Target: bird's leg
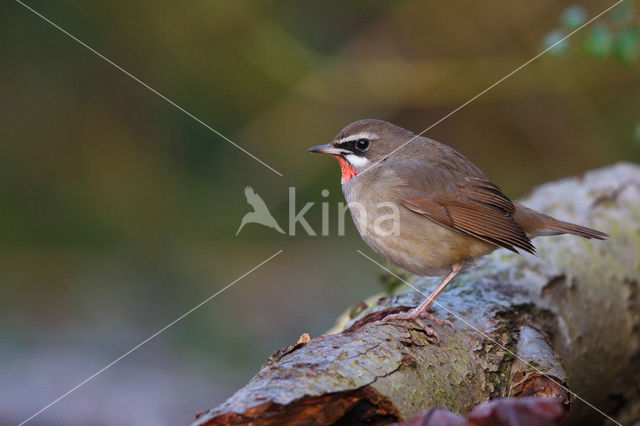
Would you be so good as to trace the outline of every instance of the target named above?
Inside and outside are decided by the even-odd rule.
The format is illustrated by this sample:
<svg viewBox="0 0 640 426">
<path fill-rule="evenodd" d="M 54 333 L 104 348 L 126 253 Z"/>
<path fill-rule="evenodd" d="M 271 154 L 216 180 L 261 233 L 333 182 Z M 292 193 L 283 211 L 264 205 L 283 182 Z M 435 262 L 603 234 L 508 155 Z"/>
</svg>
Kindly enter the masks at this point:
<svg viewBox="0 0 640 426">
<path fill-rule="evenodd" d="M 453 327 L 452 323 L 446 320 L 440 319 L 429 313 L 429 311 L 435 301 L 453 279 L 463 268 L 463 264 L 454 264 L 450 272 L 421 304 L 415 308 L 409 311 L 396 314 L 392 314 L 385 317 L 382 321 L 412 320 L 424 328 L 428 335 L 438 337 L 437 333 L 432 328 L 428 326 L 422 321 L 422 317 L 425 317 L 439 325 L 449 325 Z"/>
<path fill-rule="evenodd" d="M 428 312 L 433 304 L 447 286 L 463 268 L 463 264 L 457 264 L 453 266 L 451 271 L 432 292 L 420 305 L 413 310 L 416 317 L 428 315 Z M 438 321 L 444 321 L 443 319 Z"/>
</svg>

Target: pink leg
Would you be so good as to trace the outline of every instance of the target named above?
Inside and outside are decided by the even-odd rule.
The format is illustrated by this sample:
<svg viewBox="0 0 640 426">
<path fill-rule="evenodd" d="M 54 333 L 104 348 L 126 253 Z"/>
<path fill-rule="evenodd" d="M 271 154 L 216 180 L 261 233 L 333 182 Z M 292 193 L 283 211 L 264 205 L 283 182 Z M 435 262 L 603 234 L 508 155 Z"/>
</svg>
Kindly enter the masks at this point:
<svg viewBox="0 0 640 426">
<path fill-rule="evenodd" d="M 463 268 L 463 264 L 457 264 L 452 266 L 452 270 L 423 302 L 417 307 L 409 311 L 396 314 L 392 314 L 385 317 L 383 321 L 411 320 L 417 323 L 426 331 L 428 335 L 438 337 L 437 333 L 429 326 L 423 322 L 421 317 L 427 318 L 439 325 L 449 325 L 453 327 L 451 322 L 438 318 L 431 314 L 429 312 L 433 304 L 446 287 Z"/>
</svg>

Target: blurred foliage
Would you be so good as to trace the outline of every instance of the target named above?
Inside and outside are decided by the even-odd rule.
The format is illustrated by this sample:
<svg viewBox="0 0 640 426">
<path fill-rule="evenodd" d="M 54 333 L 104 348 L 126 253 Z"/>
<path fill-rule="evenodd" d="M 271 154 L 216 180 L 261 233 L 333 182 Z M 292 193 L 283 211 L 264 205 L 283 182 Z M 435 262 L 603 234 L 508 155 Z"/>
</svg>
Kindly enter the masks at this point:
<svg viewBox="0 0 640 426">
<path fill-rule="evenodd" d="M 588 18 L 586 9 L 580 5 L 573 5 L 564 10 L 560 18 L 561 26 L 549 32 L 544 40 L 544 48 L 550 48 L 550 53 L 559 56 L 565 56 L 573 54 L 581 47 L 583 52 L 591 57 L 603 60 L 614 58 L 620 63 L 630 67 L 636 65 L 640 56 L 640 18 L 635 0 L 625 0 L 591 26 L 575 37 L 565 39 L 567 35 L 579 28 L 587 22 Z M 640 145 L 640 120 L 634 125 L 633 136 L 636 145 Z"/>
<path fill-rule="evenodd" d="M 562 13 L 560 21 L 561 26 L 549 32 L 545 38 L 544 43 L 546 48 L 551 48 L 550 52 L 557 55 L 566 55 L 571 54 L 580 49 L 592 57 L 600 59 L 614 58 L 623 64 L 631 66 L 638 61 L 640 44 L 640 18 L 637 13 L 636 3 L 632 0 L 625 0 L 591 26 L 575 36 L 564 40 L 567 35 L 576 30 L 587 22 L 588 16 L 586 9 L 580 5 L 574 5 L 568 8 Z"/>
</svg>

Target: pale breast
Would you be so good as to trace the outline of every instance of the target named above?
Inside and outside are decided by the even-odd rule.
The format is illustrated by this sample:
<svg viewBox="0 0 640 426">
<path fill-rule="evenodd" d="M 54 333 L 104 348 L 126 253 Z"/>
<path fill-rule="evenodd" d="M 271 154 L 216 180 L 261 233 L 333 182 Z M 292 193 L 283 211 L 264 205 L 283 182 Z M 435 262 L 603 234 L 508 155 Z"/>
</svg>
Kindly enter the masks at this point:
<svg viewBox="0 0 640 426">
<path fill-rule="evenodd" d="M 355 224 L 364 240 L 371 248 L 390 262 L 415 274 L 432 276 L 445 274 L 449 272 L 452 265 L 459 263 L 471 263 L 475 259 L 495 250 L 497 246 L 445 227 L 402 206 L 394 200 L 394 185 L 402 184 L 392 176 L 368 176 L 368 180 L 356 178 L 342 186 Z"/>
</svg>

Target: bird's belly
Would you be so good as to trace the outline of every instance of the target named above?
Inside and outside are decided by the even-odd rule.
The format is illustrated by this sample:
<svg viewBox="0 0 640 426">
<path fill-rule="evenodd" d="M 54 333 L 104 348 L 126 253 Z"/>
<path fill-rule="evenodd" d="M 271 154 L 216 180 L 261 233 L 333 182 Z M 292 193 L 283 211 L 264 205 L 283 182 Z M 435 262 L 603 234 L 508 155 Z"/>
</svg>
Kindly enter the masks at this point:
<svg viewBox="0 0 640 426">
<path fill-rule="evenodd" d="M 459 232 L 447 228 L 422 216 L 408 210 L 402 206 L 397 206 L 399 221 L 394 233 L 389 226 L 380 228 L 380 222 L 376 225 L 376 219 L 381 217 L 368 209 L 366 215 L 357 214 L 352 211 L 355 224 L 363 238 L 371 248 L 390 262 L 418 275 L 434 276 L 448 273 L 454 264 L 465 264 L 472 263 L 474 259 L 489 253 L 497 248 L 497 246 Z"/>
</svg>

